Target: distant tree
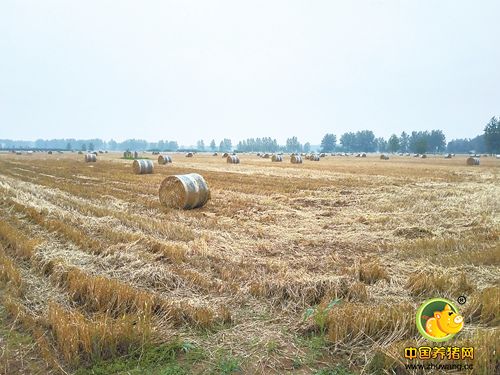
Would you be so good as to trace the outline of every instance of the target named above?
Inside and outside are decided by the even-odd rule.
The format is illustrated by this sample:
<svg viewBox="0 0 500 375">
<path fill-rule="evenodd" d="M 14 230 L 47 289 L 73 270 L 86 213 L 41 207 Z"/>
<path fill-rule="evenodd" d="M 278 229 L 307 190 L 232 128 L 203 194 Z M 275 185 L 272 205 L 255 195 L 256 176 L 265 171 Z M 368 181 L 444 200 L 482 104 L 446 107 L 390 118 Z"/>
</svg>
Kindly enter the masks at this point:
<svg viewBox="0 0 500 375">
<path fill-rule="evenodd" d="M 500 153 L 500 120 L 493 116 L 490 121 L 486 126 L 484 130 L 484 139 L 486 148 L 489 153 L 496 153 L 494 154 Z"/>
<path fill-rule="evenodd" d="M 445 150 L 446 144 L 446 138 L 444 134 L 441 130 L 432 130 L 428 137 L 428 149 L 432 152 L 441 152 Z"/>
<path fill-rule="evenodd" d="M 293 136 L 293 137 L 287 139 L 286 142 L 285 150 L 288 152 L 301 152 L 302 150 L 302 146 L 298 140 L 297 137 Z"/>
<path fill-rule="evenodd" d="M 306 142 L 303 146 L 303 150 L 305 153 L 309 153 L 311 150 L 311 144 L 308 142 Z"/>
<path fill-rule="evenodd" d="M 219 149 L 220 152 L 227 152 L 232 151 L 232 143 L 230 139 L 225 138 L 220 142 Z"/>
<path fill-rule="evenodd" d="M 82 143 L 81 148 L 82 151 L 87 151 L 87 145 L 84 143 Z"/>
<path fill-rule="evenodd" d="M 425 154 L 427 151 L 428 147 L 428 143 L 427 138 L 423 137 L 421 137 L 417 139 L 415 143 L 415 152 L 419 154 Z"/>
<path fill-rule="evenodd" d="M 388 141 L 387 148 L 388 151 L 393 153 L 397 152 L 400 148 L 400 139 L 396 136 L 398 135 L 392 134 Z"/>
<path fill-rule="evenodd" d="M 66 150 L 69 151 L 72 149 L 71 145 L 72 144 L 68 142 L 66 146 Z"/>
<path fill-rule="evenodd" d="M 333 152 L 335 149 L 336 144 L 337 140 L 335 135 L 334 134 L 330 134 L 326 133 L 321 142 L 321 152 L 325 152 L 325 153 L 329 152 Z"/>
<path fill-rule="evenodd" d="M 111 139 L 108 143 L 108 147 L 109 149 L 115 151 L 113 150 L 117 150 L 117 142 L 115 140 Z"/>
<path fill-rule="evenodd" d="M 345 151 L 354 151 L 352 150 L 355 144 L 355 140 L 356 136 L 354 133 L 350 132 L 346 133 L 344 133 L 340 138 L 340 142 Z"/>
<path fill-rule="evenodd" d="M 88 147 L 89 151 L 94 151 L 95 148 L 93 143 L 89 143 Z"/>
<path fill-rule="evenodd" d="M 387 141 L 382 137 L 378 137 L 380 138 L 376 138 L 375 141 L 376 147 L 379 152 L 386 152 L 387 150 Z"/>
<path fill-rule="evenodd" d="M 216 149 L 216 145 L 215 140 L 212 140 L 210 143 L 210 147 L 211 151 L 215 151 Z"/>
<path fill-rule="evenodd" d="M 197 149 L 200 151 L 204 151 L 205 149 L 204 141 L 203 140 L 199 140 L 197 143 Z"/>
<path fill-rule="evenodd" d="M 407 133 L 403 131 L 400 136 L 399 140 L 400 146 L 400 150 L 403 152 L 408 152 L 409 148 L 409 137 Z"/>
</svg>

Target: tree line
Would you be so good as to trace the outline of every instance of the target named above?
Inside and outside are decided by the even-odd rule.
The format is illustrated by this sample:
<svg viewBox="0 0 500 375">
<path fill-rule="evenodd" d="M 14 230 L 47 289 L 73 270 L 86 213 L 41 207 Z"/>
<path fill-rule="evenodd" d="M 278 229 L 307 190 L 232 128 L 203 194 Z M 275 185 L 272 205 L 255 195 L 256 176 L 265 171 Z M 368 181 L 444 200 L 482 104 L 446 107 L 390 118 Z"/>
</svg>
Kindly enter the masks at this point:
<svg viewBox="0 0 500 375">
<path fill-rule="evenodd" d="M 373 131 L 365 130 L 354 132 L 347 132 L 338 137 L 332 133 L 325 134 L 321 141 L 320 152 L 389 152 L 420 153 L 418 154 L 447 152 L 454 153 L 500 153 L 500 118 L 494 117 L 486 125 L 483 133 L 473 138 L 453 139 L 447 143 L 444 133 L 440 130 L 403 132 L 399 135 L 393 134 L 387 140 L 382 137 L 376 137 Z M 39 139 L 35 141 L 17 141 L 5 139 L 0 139 L 0 149 L 53 149 L 73 151 L 81 151 L 107 150 L 114 151 L 137 150 L 164 151 L 180 151 L 187 150 L 187 148 L 181 148 L 176 141 L 161 140 L 156 142 L 150 142 L 139 139 L 129 139 L 122 142 L 106 141 L 97 138 L 84 140 L 70 139 L 53 139 L 49 140 Z M 218 143 L 213 138 L 206 146 L 204 140 L 199 140 L 194 148 L 188 148 L 191 150 L 221 152 L 235 151 L 244 152 L 310 152 L 313 148 L 309 142 L 302 143 L 294 136 L 287 139 L 284 145 L 279 145 L 276 139 L 270 137 L 250 138 L 239 141 L 234 147 L 231 139 L 225 138 Z"/>
</svg>

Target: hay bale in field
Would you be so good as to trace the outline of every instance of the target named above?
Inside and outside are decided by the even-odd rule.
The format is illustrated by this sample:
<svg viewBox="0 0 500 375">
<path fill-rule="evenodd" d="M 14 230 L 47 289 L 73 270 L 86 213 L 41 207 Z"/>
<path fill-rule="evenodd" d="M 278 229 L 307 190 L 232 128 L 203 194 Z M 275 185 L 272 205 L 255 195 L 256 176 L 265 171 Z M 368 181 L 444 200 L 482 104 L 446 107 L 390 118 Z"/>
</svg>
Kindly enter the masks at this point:
<svg viewBox="0 0 500 375">
<path fill-rule="evenodd" d="M 210 191 L 208 185 L 201 175 L 194 173 L 181 175 L 174 175 L 166 177 L 162 182 L 159 189 L 159 199 L 162 204 L 170 208 L 191 209 L 203 206 L 210 198 Z"/>
<path fill-rule="evenodd" d="M 274 162 L 282 162 L 283 160 L 282 156 L 280 155 L 273 155 L 271 159 L 273 163 Z"/>
<path fill-rule="evenodd" d="M 133 165 L 132 163 L 133 170 L 135 174 L 152 174 L 154 170 L 154 168 L 153 161 L 149 160 L 141 159 L 136 159 L 138 160 L 134 160 Z"/>
<path fill-rule="evenodd" d="M 445 155 L 444 158 L 447 159 L 451 159 L 452 157 L 453 156 L 449 153 Z"/>
<path fill-rule="evenodd" d="M 476 165 L 480 165 L 480 159 L 475 157 L 470 157 L 466 159 L 466 164 L 470 166 Z"/>
<path fill-rule="evenodd" d="M 192 152 L 188 152 L 186 155 L 186 157 L 193 157 L 194 155 L 194 153 Z"/>
<path fill-rule="evenodd" d="M 78 151 L 78 154 L 81 155 L 84 153 L 82 151 Z"/>
<path fill-rule="evenodd" d="M 214 152 L 212 156 L 218 156 L 218 153 L 216 152 Z"/>
<path fill-rule="evenodd" d="M 361 157 L 361 154 L 359 153 L 354 156 L 356 157 Z"/>
<path fill-rule="evenodd" d="M 367 154 L 363 152 L 361 155 L 362 158 L 366 158 L 367 156 Z"/>
<path fill-rule="evenodd" d="M 324 153 L 322 153 L 318 156 L 322 157 L 326 157 L 326 154 Z"/>
<path fill-rule="evenodd" d="M 309 156 L 309 160 L 312 161 L 320 161 L 320 156 L 316 154 L 312 154 Z"/>
<path fill-rule="evenodd" d="M 222 156 L 222 158 L 227 158 L 229 155 L 226 151 Z"/>
<path fill-rule="evenodd" d="M 425 154 L 423 154 L 419 157 L 424 159 L 427 158 L 427 155 Z"/>
<path fill-rule="evenodd" d="M 85 155 L 85 162 L 96 162 L 97 160 L 97 158 L 95 154 L 92 154 L 90 153 Z"/>
<path fill-rule="evenodd" d="M 381 154 L 380 157 L 381 160 L 389 160 L 389 156 L 385 154 Z"/>
<path fill-rule="evenodd" d="M 267 159 L 270 158 L 270 154 L 266 153 L 262 155 L 262 157 Z"/>
<path fill-rule="evenodd" d="M 258 153 L 255 155 L 260 157 L 261 155 L 261 153 L 260 152 L 256 152 Z"/>
<path fill-rule="evenodd" d="M 54 153 L 52 151 L 48 151 L 48 154 L 52 155 Z"/>
<path fill-rule="evenodd" d="M 291 158 L 291 163 L 294 164 L 301 164 L 303 161 L 301 156 L 299 155 L 292 155 Z"/>
<path fill-rule="evenodd" d="M 227 163 L 234 164 L 239 164 L 240 162 L 239 158 L 237 157 L 239 156 L 233 155 L 228 155 L 226 159 Z"/>
<path fill-rule="evenodd" d="M 162 165 L 170 163 L 172 163 L 172 159 L 169 155 L 163 154 L 162 154 L 158 156 L 158 164 Z"/>
</svg>

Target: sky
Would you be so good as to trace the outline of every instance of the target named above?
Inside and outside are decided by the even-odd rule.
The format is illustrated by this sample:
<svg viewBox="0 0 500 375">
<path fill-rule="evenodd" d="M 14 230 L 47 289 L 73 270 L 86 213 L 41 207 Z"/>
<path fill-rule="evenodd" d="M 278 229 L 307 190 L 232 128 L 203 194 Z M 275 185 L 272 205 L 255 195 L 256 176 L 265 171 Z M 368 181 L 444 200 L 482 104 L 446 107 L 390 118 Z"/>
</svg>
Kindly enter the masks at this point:
<svg viewBox="0 0 500 375">
<path fill-rule="evenodd" d="M 500 114 L 500 0 L 373 0 L 277 1 L 157 0 L 131 1 L 1 0 L 0 5 L 0 138 L 32 140 L 40 138 L 96 138 L 122 140 L 129 138 L 177 140 L 181 144 L 194 144 L 199 140 L 230 138 L 233 142 L 250 137 L 271 136 L 283 144 L 288 137 L 296 136 L 303 142 L 318 144 L 325 133 L 340 135 L 345 132 L 369 129 L 386 138 L 401 131 L 443 129 L 448 139 L 478 136 L 492 116 Z"/>
</svg>

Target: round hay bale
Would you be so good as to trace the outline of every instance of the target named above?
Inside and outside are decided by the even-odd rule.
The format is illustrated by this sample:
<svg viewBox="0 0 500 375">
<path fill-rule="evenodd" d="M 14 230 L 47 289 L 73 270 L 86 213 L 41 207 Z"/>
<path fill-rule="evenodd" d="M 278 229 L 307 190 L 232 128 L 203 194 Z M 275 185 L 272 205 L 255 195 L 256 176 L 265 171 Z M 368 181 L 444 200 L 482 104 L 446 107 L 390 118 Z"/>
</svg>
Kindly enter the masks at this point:
<svg viewBox="0 0 500 375">
<path fill-rule="evenodd" d="M 303 161 L 301 156 L 299 155 L 292 155 L 291 158 L 291 163 L 294 164 L 301 164 Z"/>
<path fill-rule="evenodd" d="M 226 151 L 222 156 L 222 158 L 227 158 L 229 155 Z"/>
<path fill-rule="evenodd" d="M 53 154 L 52 151 L 48 151 L 48 154 L 52 155 Z"/>
<path fill-rule="evenodd" d="M 389 156 L 385 154 L 381 154 L 383 155 L 380 155 L 380 159 L 383 160 L 389 160 Z"/>
<path fill-rule="evenodd" d="M 325 153 L 321 153 L 320 156 L 321 157 L 326 157 L 326 154 Z"/>
<path fill-rule="evenodd" d="M 366 158 L 367 156 L 367 154 L 363 152 L 361 155 L 361 157 Z"/>
<path fill-rule="evenodd" d="M 267 152 L 265 155 L 264 153 L 262 157 L 267 159 L 271 157 L 270 156 Z"/>
<path fill-rule="evenodd" d="M 419 157 L 424 159 L 427 158 L 427 155 L 425 154 L 423 154 Z"/>
<path fill-rule="evenodd" d="M 445 155 L 444 158 L 447 159 L 451 159 L 452 157 L 453 156 L 449 153 Z"/>
<path fill-rule="evenodd" d="M 283 160 L 282 156 L 280 155 L 273 155 L 271 159 L 273 163 L 274 162 L 282 162 Z"/>
<path fill-rule="evenodd" d="M 309 160 L 314 161 L 320 161 L 320 156 L 316 154 L 312 154 L 309 156 Z"/>
<path fill-rule="evenodd" d="M 159 199 L 162 204 L 170 208 L 187 209 L 191 209 L 203 206 L 210 198 L 210 191 L 206 182 L 202 176 L 195 173 L 180 175 L 174 175 L 166 177 L 162 182 L 159 189 Z"/>
<path fill-rule="evenodd" d="M 475 157 L 470 157 L 466 159 L 466 164 L 470 166 L 476 165 L 480 165 L 480 159 Z"/>
<path fill-rule="evenodd" d="M 162 165 L 170 163 L 172 163 L 172 158 L 168 155 L 162 154 L 158 156 L 158 164 Z"/>
<path fill-rule="evenodd" d="M 239 164 L 240 162 L 239 158 L 237 157 L 239 156 L 233 155 L 228 155 L 226 159 L 227 163 L 234 164 Z"/>
<path fill-rule="evenodd" d="M 188 152 L 186 155 L 186 157 L 193 157 L 194 155 L 194 153 L 192 152 Z"/>
<path fill-rule="evenodd" d="M 97 158 L 95 154 L 90 154 L 90 153 L 85 155 L 85 162 L 96 162 L 97 160 Z"/>
<path fill-rule="evenodd" d="M 133 165 L 133 170 L 135 174 L 152 174 L 154 170 L 154 168 L 153 161 L 149 160 L 141 159 L 137 159 L 139 160 L 134 160 Z"/>
<path fill-rule="evenodd" d="M 219 153 L 215 152 L 214 151 L 213 156 L 218 156 L 218 154 Z"/>
</svg>

